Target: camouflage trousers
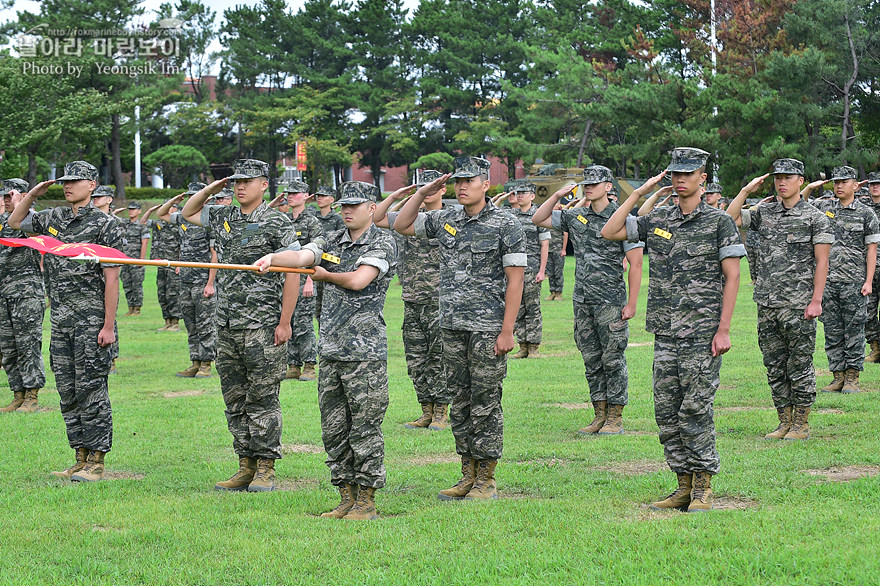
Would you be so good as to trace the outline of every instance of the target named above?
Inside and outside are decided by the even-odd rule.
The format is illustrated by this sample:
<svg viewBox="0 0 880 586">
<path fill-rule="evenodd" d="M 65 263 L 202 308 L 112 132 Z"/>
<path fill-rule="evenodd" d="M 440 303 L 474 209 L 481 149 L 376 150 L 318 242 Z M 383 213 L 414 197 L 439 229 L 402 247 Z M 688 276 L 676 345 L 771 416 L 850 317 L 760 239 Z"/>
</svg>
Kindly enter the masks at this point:
<svg viewBox="0 0 880 586">
<path fill-rule="evenodd" d="M 307 279 L 301 277 L 300 282 L 298 299 L 291 320 L 292 336 L 288 343 L 288 351 L 287 364 L 300 366 L 304 363 L 317 363 L 317 344 L 314 327 L 314 320 L 316 300 L 315 296 L 309 297 L 303 297 L 303 288 Z"/>
<path fill-rule="evenodd" d="M 868 342 L 875 341 L 880 341 L 880 320 L 878 320 L 878 309 L 880 309 L 880 271 L 876 271 L 874 277 L 872 287 L 872 292 L 867 299 L 867 313 L 865 327 L 865 337 Z"/>
<path fill-rule="evenodd" d="M 443 365 L 446 375 L 447 386 L 452 394 L 452 403 L 450 409 L 450 422 L 455 441 L 456 453 L 480 460 L 497 460 L 501 458 L 503 447 L 502 383 L 507 373 L 507 357 L 494 355 L 494 348 L 499 332 L 473 332 L 441 328 L 443 348 Z"/>
<path fill-rule="evenodd" d="M 815 320 L 804 320 L 804 309 L 778 308 L 770 308 L 758 305 L 757 311 L 758 319 L 757 328 L 759 346 L 761 350 L 773 401 L 774 407 L 781 408 L 794 405 L 803 406 L 811 406 L 816 400 L 816 381 L 813 363 L 817 325 Z"/>
<path fill-rule="evenodd" d="M 628 342 L 628 323 L 621 319 L 622 306 L 610 305 L 598 305 L 574 302 L 574 336 L 576 345 L 582 354 L 585 368 L 585 374 L 589 387 L 591 402 L 606 401 L 611 404 L 624 405 L 628 404 L 628 374 L 625 352 Z"/>
<path fill-rule="evenodd" d="M 535 275 L 527 272 L 524 281 L 522 297 L 514 328 L 514 333 L 519 343 L 540 344 L 542 339 L 541 289 L 541 282 L 535 283 Z"/>
<path fill-rule="evenodd" d="M 314 313 L 315 319 L 320 325 L 320 316 L 323 298 L 324 282 L 315 282 L 315 294 L 314 296 L 315 300 Z"/>
<path fill-rule="evenodd" d="M 823 297 L 823 312 L 820 318 L 824 325 L 825 341 L 825 351 L 828 358 L 830 372 L 837 372 L 849 369 L 862 370 L 864 355 L 864 325 L 867 318 L 867 298 L 861 295 L 861 283 L 846 283 L 828 282 Z"/>
<path fill-rule="evenodd" d="M 143 306 L 143 283 L 145 276 L 145 267 L 132 265 L 123 265 L 120 272 L 120 277 L 124 290 L 127 303 L 129 307 L 136 306 Z"/>
<path fill-rule="evenodd" d="M 386 474 L 384 463 L 384 439 L 381 427 L 389 403 L 387 365 L 385 360 L 365 361 L 341 361 L 321 359 L 318 376 L 318 396 L 321 419 L 322 439 L 327 455 L 326 463 L 329 468 L 333 485 L 355 484 L 379 489 L 385 486 Z"/>
<path fill-rule="evenodd" d="M 118 324 L 114 319 L 114 333 L 115 337 L 114 342 L 110 345 L 111 359 L 114 360 L 119 357 L 119 343 Z"/>
<path fill-rule="evenodd" d="M 55 376 L 56 385 L 60 398 L 60 408 L 65 424 L 70 447 L 109 452 L 112 445 L 112 412 L 109 398 L 108 379 L 111 363 L 111 346 L 99 346 L 98 341 L 100 326 L 86 324 L 73 329 L 52 328 L 50 342 L 50 364 Z"/>
<path fill-rule="evenodd" d="M 32 389 L 41 389 L 45 384 L 45 371 L 42 353 L 42 327 L 45 309 L 43 297 L 30 297 L 14 298 L 0 297 L 0 353 L 2 353 L 2 365 L 7 375 L 10 391 L 17 392 Z"/>
<path fill-rule="evenodd" d="M 180 309 L 187 332 L 190 360 L 195 361 L 214 361 L 217 353 L 217 327 L 215 319 L 217 300 L 217 294 L 207 299 L 204 295 L 205 284 L 194 284 L 182 283 L 180 291 Z"/>
<path fill-rule="evenodd" d="M 560 255 L 561 250 L 554 251 L 550 250 L 548 256 L 546 267 L 546 274 L 548 279 L 549 289 L 552 292 L 562 292 L 564 284 L 564 275 L 565 257 Z"/>
<path fill-rule="evenodd" d="M 436 299 L 433 303 L 424 303 L 404 302 L 404 312 L 402 332 L 405 355 L 409 377 L 412 379 L 418 403 L 432 403 L 451 404 L 452 395 L 446 384 L 442 369 L 443 349 L 440 328 L 439 303 Z"/>
<path fill-rule="evenodd" d="M 657 335 L 655 339 L 653 371 L 653 389 L 655 408 L 655 419 L 659 429 L 659 439 L 664 448 L 665 459 L 671 470 L 677 473 L 690 473 L 696 471 L 705 471 L 715 475 L 721 466 L 715 443 L 714 412 L 713 408 L 715 395 L 720 383 L 721 357 L 713 357 L 711 351 L 712 337 L 702 338 L 676 338 Z"/>
<path fill-rule="evenodd" d="M 756 280 L 756 257 L 757 251 L 756 247 L 746 244 L 745 248 L 747 255 L 747 260 L 751 282 L 754 283 Z"/>
<path fill-rule="evenodd" d="M 156 280 L 158 301 L 162 312 L 163 319 L 180 319 L 182 316 L 179 304 L 180 291 L 181 285 L 180 278 L 173 268 L 163 267 L 158 267 Z"/>
<path fill-rule="evenodd" d="M 229 430 L 233 437 L 233 447 L 237 456 L 278 460 L 282 458 L 281 448 L 282 416 L 279 398 L 280 384 L 286 372 L 286 344 L 274 345 L 274 327 L 265 327 L 254 329 L 233 329 L 221 326 L 218 330 L 218 350 L 216 360 L 216 368 L 220 378 L 221 389 L 226 408 L 225 412 Z"/>
</svg>

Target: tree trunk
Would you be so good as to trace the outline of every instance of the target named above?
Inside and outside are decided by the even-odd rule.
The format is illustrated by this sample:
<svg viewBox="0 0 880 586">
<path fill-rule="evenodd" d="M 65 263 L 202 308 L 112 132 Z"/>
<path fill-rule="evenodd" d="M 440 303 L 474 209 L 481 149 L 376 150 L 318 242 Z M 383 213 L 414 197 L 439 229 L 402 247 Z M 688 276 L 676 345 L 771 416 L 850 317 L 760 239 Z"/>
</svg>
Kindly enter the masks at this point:
<svg viewBox="0 0 880 586">
<path fill-rule="evenodd" d="M 27 177 L 28 185 L 32 187 L 36 184 L 36 153 L 32 151 L 28 153 L 28 168 Z"/>
<path fill-rule="evenodd" d="M 585 148 L 591 130 L 592 122 L 593 124 L 592 118 L 588 119 L 584 129 L 579 149 L 577 158 L 576 167 L 582 167 Z"/>
<path fill-rule="evenodd" d="M 125 200 L 125 184 L 122 172 L 121 161 L 120 128 L 119 114 L 115 112 L 112 116 L 111 143 L 111 172 L 112 180 L 116 187 L 116 199 Z"/>
<path fill-rule="evenodd" d="M 855 50 L 848 12 L 844 11 L 844 18 L 846 33 L 853 65 L 853 69 L 852 74 L 844 86 L 843 99 L 844 108 L 843 117 L 841 139 L 841 149 L 842 153 L 846 150 L 848 139 L 848 131 L 850 127 L 850 114 L 851 110 L 850 103 L 850 98 L 851 90 L 857 79 L 859 70 L 859 64 L 858 57 Z M 844 154 L 844 164 L 847 164 L 846 158 Z"/>
</svg>

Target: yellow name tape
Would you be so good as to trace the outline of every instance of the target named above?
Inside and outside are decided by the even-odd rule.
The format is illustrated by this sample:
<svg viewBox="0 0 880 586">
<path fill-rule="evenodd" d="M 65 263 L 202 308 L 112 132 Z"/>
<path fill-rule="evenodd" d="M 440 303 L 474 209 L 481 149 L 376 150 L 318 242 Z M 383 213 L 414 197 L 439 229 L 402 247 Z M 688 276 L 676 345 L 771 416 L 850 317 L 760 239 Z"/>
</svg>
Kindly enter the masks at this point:
<svg viewBox="0 0 880 586">
<path fill-rule="evenodd" d="M 826 211 L 825 214 L 830 218 L 834 218 L 835 216 L 835 214 L 829 211 Z"/>
<path fill-rule="evenodd" d="M 656 227 L 653 233 L 663 238 L 668 240 L 671 239 L 672 235 L 671 233 Z"/>
<path fill-rule="evenodd" d="M 341 261 L 341 259 L 328 253 L 323 253 L 321 256 L 322 260 L 324 260 L 334 264 L 339 264 Z"/>
<path fill-rule="evenodd" d="M 181 225 L 182 230 L 185 232 L 186 232 L 187 228 L 187 226 L 185 225 Z"/>
<path fill-rule="evenodd" d="M 588 223 L 588 220 L 584 217 L 582 215 L 578 215 L 577 218 L 578 221 L 585 225 Z"/>
<path fill-rule="evenodd" d="M 49 233 L 53 235 L 53 236 L 57 236 L 58 235 L 58 231 L 53 227 L 50 226 L 48 229 Z"/>
<path fill-rule="evenodd" d="M 231 232 L 231 228 L 227 221 L 224 221 L 224 222 L 223 226 L 227 233 Z"/>
<path fill-rule="evenodd" d="M 446 231 L 453 236 L 457 235 L 457 230 L 449 224 L 447 222 L 444 226 L 444 230 Z"/>
</svg>

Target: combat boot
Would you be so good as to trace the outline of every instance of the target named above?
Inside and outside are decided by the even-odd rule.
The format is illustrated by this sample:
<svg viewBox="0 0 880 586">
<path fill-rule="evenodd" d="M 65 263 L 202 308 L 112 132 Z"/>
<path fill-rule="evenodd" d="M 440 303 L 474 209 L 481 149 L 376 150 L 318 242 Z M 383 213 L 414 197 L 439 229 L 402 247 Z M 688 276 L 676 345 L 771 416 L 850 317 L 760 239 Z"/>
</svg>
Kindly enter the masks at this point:
<svg viewBox="0 0 880 586">
<path fill-rule="evenodd" d="M 200 361 L 193 360 L 191 366 L 184 370 L 176 373 L 176 377 L 192 378 L 196 376 L 200 369 Z"/>
<path fill-rule="evenodd" d="M 623 433 L 622 420 L 622 412 L 624 408 L 624 405 L 607 404 L 607 417 L 605 423 L 597 433 L 600 435 L 615 435 Z"/>
<path fill-rule="evenodd" d="M 447 404 L 437 403 L 433 403 L 433 413 L 432 420 L 429 426 L 429 430 L 439 431 L 447 429 L 449 426 L 447 411 Z"/>
<path fill-rule="evenodd" d="M 16 412 L 34 412 L 38 410 L 38 394 L 40 389 L 27 389 L 25 393 L 24 401 L 20 407 L 16 409 Z"/>
<path fill-rule="evenodd" d="M 375 504 L 374 497 L 376 489 L 372 487 L 359 486 L 357 492 L 357 497 L 354 505 L 343 518 L 347 520 L 374 520 L 379 519 Z"/>
<path fill-rule="evenodd" d="M 607 401 L 595 401 L 593 404 L 595 416 L 593 421 L 585 428 L 578 429 L 578 434 L 587 435 L 596 434 L 605 424 L 607 417 Z"/>
<path fill-rule="evenodd" d="M 105 452 L 90 450 L 84 468 L 77 472 L 73 473 L 70 477 L 72 481 L 81 482 L 92 482 L 102 480 L 104 475 L 104 460 Z"/>
<path fill-rule="evenodd" d="M 687 513 L 698 513 L 710 511 L 713 506 L 713 494 L 711 488 L 711 474 L 705 471 L 695 471 L 693 475 L 693 482 L 691 494 L 691 502 L 687 509 Z"/>
<path fill-rule="evenodd" d="M 422 411 L 422 415 L 414 421 L 410 422 L 404 424 L 404 427 L 410 429 L 424 428 L 429 427 L 433 419 L 433 403 L 421 403 Z"/>
<path fill-rule="evenodd" d="M 461 466 L 462 478 L 451 488 L 443 490 L 438 493 L 439 500 L 462 500 L 469 492 L 474 485 L 475 477 L 475 462 L 470 456 L 461 456 Z"/>
<path fill-rule="evenodd" d="M 552 292 L 552 290 L 547 298 L 544 299 L 547 301 L 552 301 L 556 299 L 556 292 Z"/>
<path fill-rule="evenodd" d="M 170 319 L 166 318 L 164 321 L 165 323 L 163 327 L 159 328 L 157 328 L 156 332 L 161 332 L 168 331 L 168 330 L 170 326 Z"/>
<path fill-rule="evenodd" d="M 169 326 L 167 330 L 167 331 L 172 332 L 179 332 L 181 331 L 179 325 L 179 319 L 177 318 L 171 318 L 169 321 Z"/>
<path fill-rule="evenodd" d="M 284 379 L 298 379 L 301 375 L 301 370 L 299 366 L 293 365 L 289 365 Z"/>
<path fill-rule="evenodd" d="M 2 408 L 0 408 L 0 412 L 6 413 L 14 411 L 20 407 L 23 403 L 25 398 L 25 391 L 15 391 L 13 395 L 13 399 L 10 404 Z"/>
<path fill-rule="evenodd" d="M 116 364 L 116 359 L 114 358 L 111 363 L 111 368 L 109 374 L 118 374 L 118 370 Z"/>
<path fill-rule="evenodd" d="M 256 471 L 257 461 L 249 457 L 239 457 L 240 466 L 239 469 L 232 477 L 225 481 L 219 482 L 214 486 L 215 490 L 224 491 L 241 491 L 246 490 L 253 479 Z"/>
<path fill-rule="evenodd" d="M 519 343 L 520 349 L 517 353 L 510 356 L 511 359 L 523 359 L 528 357 L 529 355 L 530 344 L 526 343 Z"/>
<path fill-rule="evenodd" d="M 351 510 L 355 503 L 358 493 L 358 485 L 341 485 L 338 487 L 341 499 L 339 505 L 331 511 L 323 513 L 320 517 L 327 518 L 332 518 L 341 519 Z"/>
<path fill-rule="evenodd" d="M 652 503 L 649 508 L 660 510 L 675 509 L 683 511 L 688 508 L 691 502 L 692 482 L 692 474 L 688 473 L 677 473 L 678 488 L 663 500 Z"/>
<path fill-rule="evenodd" d="M 465 497 L 465 500 L 481 500 L 498 499 L 495 480 L 495 469 L 497 465 L 497 460 L 480 460 L 476 462 L 475 471 L 475 480 L 473 486 Z"/>
<path fill-rule="evenodd" d="M 865 357 L 864 362 L 875 363 L 880 362 L 880 341 L 869 341 L 870 349 L 871 349 L 868 355 Z"/>
<path fill-rule="evenodd" d="M 765 439 L 783 439 L 791 428 L 792 422 L 792 406 L 786 406 L 788 407 L 777 408 L 777 411 L 779 419 L 779 425 L 774 431 L 765 435 Z"/>
<path fill-rule="evenodd" d="M 80 447 L 75 450 L 75 464 L 72 466 L 62 471 L 52 471 L 51 474 L 59 478 L 70 479 L 73 474 L 79 472 L 84 469 L 89 452 L 90 451 L 85 448 Z"/>
<path fill-rule="evenodd" d="M 844 371 L 833 371 L 833 379 L 827 386 L 822 388 L 820 392 L 841 392 L 845 382 L 844 375 Z"/>
<path fill-rule="evenodd" d="M 534 357 L 539 356 L 539 352 L 538 352 L 540 344 L 529 344 L 529 355 L 530 357 Z"/>
<path fill-rule="evenodd" d="M 791 427 L 784 437 L 785 440 L 808 440 L 810 429 L 808 419 L 811 409 L 809 406 L 795 406 L 793 409 L 793 419 Z"/>
<path fill-rule="evenodd" d="M 315 363 L 306 362 L 303 366 L 301 375 L 297 378 L 301 381 L 312 381 L 316 379 Z"/>
<path fill-rule="evenodd" d="M 856 369 L 847 369 L 845 373 L 844 384 L 841 390 L 842 393 L 849 394 L 861 392 L 859 385 L 859 371 Z"/>
<path fill-rule="evenodd" d="M 200 365 L 198 370 L 194 376 L 194 378 L 207 378 L 211 377 L 211 361 L 200 361 Z"/>
<path fill-rule="evenodd" d="M 136 316 L 141 315 L 141 306 L 133 306 L 131 309 L 131 315 Z"/>
<path fill-rule="evenodd" d="M 134 306 L 129 306 L 127 313 L 123 314 L 123 316 L 129 316 L 134 315 Z"/>
<path fill-rule="evenodd" d="M 260 458 L 257 462 L 257 468 L 252 480 L 247 487 L 247 492 L 259 492 L 274 491 L 276 486 L 275 483 L 275 469 L 274 471 L 275 460 Z"/>
</svg>

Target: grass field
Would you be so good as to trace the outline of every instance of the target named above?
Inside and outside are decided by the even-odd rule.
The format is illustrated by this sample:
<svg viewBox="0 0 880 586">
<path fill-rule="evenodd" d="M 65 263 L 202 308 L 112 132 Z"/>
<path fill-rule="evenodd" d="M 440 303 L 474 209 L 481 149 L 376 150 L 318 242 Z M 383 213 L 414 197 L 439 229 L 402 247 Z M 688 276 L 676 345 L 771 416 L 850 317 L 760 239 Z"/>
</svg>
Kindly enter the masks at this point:
<svg viewBox="0 0 880 586">
<path fill-rule="evenodd" d="M 450 431 L 404 430 L 402 423 L 418 416 L 418 406 L 405 370 L 401 337 L 402 304 L 396 280 L 390 289 L 386 309 L 389 344 L 390 404 L 384 424 L 388 484 L 377 496 L 381 521 L 360 523 L 321 519 L 317 515 L 335 506 L 339 496 L 330 484 L 321 443 L 316 382 L 285 381 L 282 385 L 284 459 L 277 464 L 279 491 L 261 494 L 216 493 L 213 484 L 231 475 L 237 466 L 225 420 L 218 379 L 179 379 L 173 373 L 189 364 L 185 333 L 156 333 L 162 322 L 155 295 L 155 269 L 147 268 L 143 316 L 118 318 L 121 344 L 119 374 L 110 377 L 115 437 L 107 462 L 110 481 L 86 485 L 63 482 L 48 474 L 71 462 L 51 372 L 37 413 L 0 415 L 0 584 L 486 584 L 581 583 L 880 584 L 880 401 L 880 365 L 866 364 L 862 395 L 819 395 L 811 420 L 813 438 L 806 442 L 767 441 L 761 438 L 777 424 L 756 340 L 755 313 L 746 264 L 732 331 L 733 349 L 725 357 L 715 411 L 722 471 L 713 481 L 719 509 L 703 516 L 650 511 L 647 503 L 672 491 L 675 477 L 665 466 L 654 423 L 651 390 L 652 337 L 644 331 L 645 285 L 631 330 L 629 351 L 630 395 L 623 436 L 584 438 L 574 432 L 592 419 L 581 357 L 573 345 L 570 300 L 574 265 L 569 258 L 563 302 L 544 302 L 544 340 L 540 358 L 510 362 L 504 387 L 505 449 L 497 474 L 501 500 L 489 503 L 443 503 L 435 495 L 460 477 Z M 821 386 L 829 381 L 820 328 L 816 362 Z M 0 376 L 3 405 L 10 395 L 4 376 Z M 48 369 L 48 315 L 44 347 Z"/>
</svg>

